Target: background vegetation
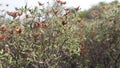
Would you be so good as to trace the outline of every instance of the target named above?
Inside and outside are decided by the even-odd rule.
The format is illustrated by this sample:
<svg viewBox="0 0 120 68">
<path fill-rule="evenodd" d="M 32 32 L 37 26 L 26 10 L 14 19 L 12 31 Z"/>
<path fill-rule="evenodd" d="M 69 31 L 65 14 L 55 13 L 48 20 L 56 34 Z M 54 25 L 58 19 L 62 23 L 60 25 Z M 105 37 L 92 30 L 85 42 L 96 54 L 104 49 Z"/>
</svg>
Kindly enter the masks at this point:
<svg viewBox="0 0 120 68">
<path fill-rule="evenodd" d="M 53 5 L 49 6 L 49 2 L 46 7 L 40 2 L 38 2 L 39 6 L 40 7 L 29 8 L 26 3 L 26 5 L 20 8 L 15 8 L 16 11 L 10 11 L 0 10 L 0 63 L 0 68 L 119 68 L 120 66 L 120 13 L 120 4 L 118 1 L 114 1 L 110 3 L 106 3 L 102 2 L 97 5 L 94 6 L 88 10 L 82 11 L 81 11 L 79 6 L 75 8 L 67 8 L 62 6 L 66 4 L 67 3 L 59 0 L 56 0 Z M 10 5 L 6 5 L 7 8 Z M 5 18 L 8 17 L 10 18 Z"/>
</svg>

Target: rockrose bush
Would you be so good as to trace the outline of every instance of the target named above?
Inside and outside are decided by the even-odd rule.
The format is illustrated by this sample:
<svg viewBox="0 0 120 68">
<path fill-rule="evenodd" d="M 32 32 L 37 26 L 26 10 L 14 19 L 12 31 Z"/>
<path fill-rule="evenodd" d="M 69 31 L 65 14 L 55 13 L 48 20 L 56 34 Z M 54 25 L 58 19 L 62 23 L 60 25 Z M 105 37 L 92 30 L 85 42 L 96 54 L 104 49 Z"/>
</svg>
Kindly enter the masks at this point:
<svg viewBox="0 0 120 68">
<path fill-rule="evenodd" d="M 38 3 L 39 7 L 31 8 L 27 6 L 27 4 L 21 8 L 15 8 L 15 11 L 4 11 L 8 18 L 9 19 L 2 19 L 1 17 L 1 20 L 0 25 L 1 23 L 0 30 L 0 58 L 0 63 L 1 68 L 8 68 L 6 67 L 13 68 L 58 68 L 63 67 L 67 68 L 74 67 L 79 63 L 78 58 L 74 58 L 77 56 L 79 56 L 79 46 L 80 48 L 78 41 L 79 38 L 77 34 L 76 34 L 79 29 L 77 25 L 77 24 L 82 20 L 77 18 L 79 17 L 75 16 L 79 9 L 79 7 L 73 8 L 74 13 L 70 8 L 67 8 L 63 7 L 66 3 L 67 2 L 60 1 L 56 0 L 52 6 L 50 6 L 48 2 L 46 8 L 43 3 L 39 2 Z"/>
</svg>

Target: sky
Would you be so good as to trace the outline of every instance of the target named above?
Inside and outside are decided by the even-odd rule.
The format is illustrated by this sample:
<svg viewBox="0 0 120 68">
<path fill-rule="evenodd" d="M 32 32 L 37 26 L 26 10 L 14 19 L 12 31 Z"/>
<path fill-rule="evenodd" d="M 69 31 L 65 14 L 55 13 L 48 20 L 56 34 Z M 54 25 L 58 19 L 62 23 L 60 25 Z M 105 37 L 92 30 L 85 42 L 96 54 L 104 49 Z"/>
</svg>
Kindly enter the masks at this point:
<svg viewBox="0 0 120 68">
<path fill-rule="evenodd" d="M 50 2 L 50 3 L 54 0 L 0 0 L 0 4 L 4 4 L 1 6 L 0 5 L 0 9 L 13 10 L 14 10 L 14 7 L 20 7 L 25 5 L 25 2 L 27 2 L 29 6 L 29 7 L 38 6 L 38 3 L 37 2 L 39 1 L 45 4 L 45 3 Z M 115 0 L 62 0 L 60 1 L 65 1 L 68 3 L 64 6 L 67 7 L 75 7 L 80 6 L 81 8 L 81 10 L 85 10 L 90 8 L 90 7 L 99 3 L 100 2 L 110 2 Z M 9 4 L 9 7 L 5 7 L 5 4 Z M 120 0 L 119 0 L 119 1 L 120 1 Z"/>
</svg>

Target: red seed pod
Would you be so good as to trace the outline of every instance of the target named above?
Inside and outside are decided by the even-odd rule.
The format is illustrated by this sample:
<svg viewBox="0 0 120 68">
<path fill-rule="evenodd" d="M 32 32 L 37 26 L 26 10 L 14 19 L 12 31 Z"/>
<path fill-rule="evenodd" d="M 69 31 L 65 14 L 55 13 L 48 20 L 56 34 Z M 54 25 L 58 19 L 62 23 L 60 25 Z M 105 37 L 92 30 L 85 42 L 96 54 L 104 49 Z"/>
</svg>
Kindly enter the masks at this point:
<svg viewBox="0 0 120 68">
<path fill-rule="evenodd" d="M 38 28 L 40 25 L 40 23 L 38 22 L 34 22 L 34 28 Z"/>
<path fill-rule="evenodd" d="M 64 2 L 61 1 L 60 3 L 61 5 L 65 5 L 66 3 L 66 1 Z"/>
<path fill-rule="evenodd" d="M 81 28 L 84 28 L 84 25 L 82 24 L 81 23 L 79 27 Z"/>
<path fill-rule="evenodd" d="M 14 17 L 12 18 L 16 18 L 18 16 L 18 12 L 11 12 L 7 11 L 7 13 L 8 15 Z"/>
<path fill-rule="evenodd" d="M 56 0 L 57 3 L 61 3 L 61 0 Z"/>
<path fill-rule="evenodd" d="M 49 25 L 50 24 L 42 23 L 41 24 L 42 29 L 43 28 L 47 28 Z"/>
<path fill-rule="evenodd" d="M 68 11 L 70 10 L 67 8 L 63 10 Z"/>
<path fill-rule="evenodd" d="M 53 10 L 53 14 L 54 12 L 55 16 L 58 12 L 58 10 Z"/>
<path fill-rule="evenodd" d="M 41 34 L 37 33 L 34 33 L 31 35 L 35 38 L 36 38 Z"/>
<path fill-rule="evenodd" d="M 67 11 L 66 12 L 67 15 L 71 14 L 71 11 L 69 10 Z"/>
<path fill-rule="evenodd" d="M 66 25 L 68 23 L 66 21 L 62 21 L 62 25 Z"/>
<path fill-rule="evenodd" d="M 27 14 L 24 16 L 27 18 L 29 18 L 29 15 Z"/>
<path fill-rule="evenodd" d="M 80 18 L 78 18 L 77 21 L 79 23 L 83 20 Z"/>
<path fill-rule="evenodd" d="M 0 26 L 0 31 L 4 32 L 8 29 L 4 26 L 2 26 L 1 28 Z"/>
<path fill-rule="evenodd" d="M 77 10 L 75 11 L 78 11 L 80 8 L 80 6 L 77 7 L 73 9 Z"/>
<path fill-rule="evenodd" d="M 40 6 L 44 5 L 44 4 L 38 1 L 38 5 Z"/>
<path fill-rule="evenodd" d="M 22 14 L 23 13 L 18 13 L 18 16 L 21 16 Z"/>
<path fill-rule="evenodd" d="M 21 33 L 22 31 L 22 29 L 18 28 L 16 28 L 15 31 L 17 33 Z"/>
<path fill-rule="evenodd" d="M 6 36 L 8 35 L 3 34 L 1 34 L 0 37 L 0 41 L 8 37 Z"/>
</svg>

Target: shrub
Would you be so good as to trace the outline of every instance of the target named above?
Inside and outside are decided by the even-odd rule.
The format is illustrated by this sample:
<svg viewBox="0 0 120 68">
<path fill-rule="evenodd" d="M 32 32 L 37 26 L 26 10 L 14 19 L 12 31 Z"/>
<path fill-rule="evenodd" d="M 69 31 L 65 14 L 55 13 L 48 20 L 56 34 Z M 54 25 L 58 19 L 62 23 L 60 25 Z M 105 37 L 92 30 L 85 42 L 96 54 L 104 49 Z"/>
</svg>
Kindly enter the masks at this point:
<svg viewBox="0 0 120 68">
<path fill-rule="evenodd" d="M 26 3 L 26 5 L 20 8 L 16 8 L 15 7 L 16 11 L 5 11 L 7 12 L 0 11 L 4 13 L 5 14 L 1 15 L 0 22 L 0 65 L 1 68 L 119 68 L 120 66 L 120 27 L 119 29 L 120 23 L 119 17 L 120 12 L 119 10 L 120 8 L 118 4 L 118 6 L 113 4 L 115 6 L 107 8 L 103 8 L 93 7 L 97 9 L 91 11 L 91 15 L 94 17 L 91 21 L 83 17 L 90 11 L 83 12 L 78 13 L 79 9 L 79 6 L 73 9 L 69 8 L 65 8 L 64 5 L 67 3 L 60 0 L 56 0 L 53 5 L 48 4 L 45 8 L 44 3 L 38 2 L 39 7 L 29 8 Z M 4 17 L 8 15 L 9 19 Z M 101 15 L 102 19 L 99 19 Z M 8 4 L 7 7 L 9 7 Z M 106 5 L 109 6 L 111 5 Z"/>
</svg>

